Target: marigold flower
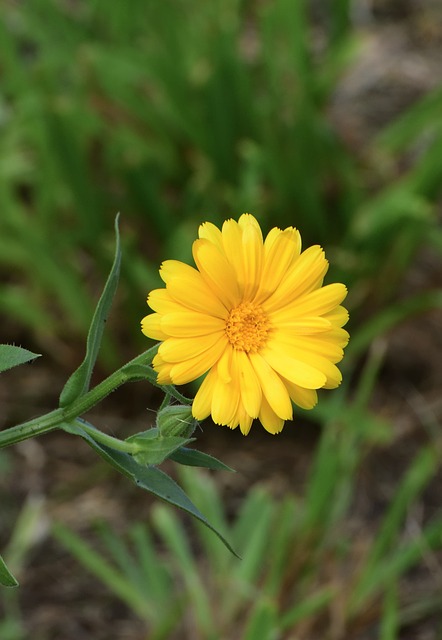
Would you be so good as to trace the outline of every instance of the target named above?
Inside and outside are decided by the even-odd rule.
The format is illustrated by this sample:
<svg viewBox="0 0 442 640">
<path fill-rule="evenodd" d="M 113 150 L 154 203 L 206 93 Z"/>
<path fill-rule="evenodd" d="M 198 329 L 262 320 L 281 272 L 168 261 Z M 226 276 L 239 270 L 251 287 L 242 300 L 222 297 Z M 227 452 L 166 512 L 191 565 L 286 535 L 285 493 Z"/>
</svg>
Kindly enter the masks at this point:
<svg viewBox="0 0 442 640">
<path fill-rule="evenodd" d="M 259 224 L 251 214 L 244 214 L 237 221 L 227 220 L 220 229 L 208 221 L 199 227 L 199 238 L 193 244 L 193 255 L 197 269 L 176 260 L 166 260 L 161 266 L 160 275 L 167 287 L 150 292 L 147 302 L 154 312 L 141 320 L 144 335 L 162 342 L 152 363 L 160 384 L 185 384 L 206 374 L 193 401 L 192 414 L 199 421 L 211 415 L 215 423 L 235 428 L 239 425 L 242 433 L 247 435 L 254 419 L 258 418 L 267 431 L 274 434 L 281 431 L 285 421 L 292 418 L 292 403 L 309 410 L 317 403 L 317 388 L 336 388 L 341 383 L 341 374 L 336 365 L 342 358 L 349 336 L 342 326 L 348 321 L 348 313 L 340 304 L 346 296 L 346 286 L 338 283 L 321 286 L 329 265 L 320 246 L 312 246 L 301 253 L 301 237 L 294 227 L 271 229 L 264 242 Z"/>
</svg>

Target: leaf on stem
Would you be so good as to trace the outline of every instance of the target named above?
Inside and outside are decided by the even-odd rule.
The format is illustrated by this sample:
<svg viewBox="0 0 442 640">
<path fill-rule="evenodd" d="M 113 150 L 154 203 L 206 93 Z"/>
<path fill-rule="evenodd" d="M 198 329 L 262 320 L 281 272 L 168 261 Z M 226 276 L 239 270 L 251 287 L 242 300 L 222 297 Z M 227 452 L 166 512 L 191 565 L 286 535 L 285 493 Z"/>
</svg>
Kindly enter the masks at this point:
<svg viewBox="0 0 442 640">
<path fill-rule="evenodd" d="M 207 468 L 211 470 L 225 470 L 233 472 L 236 471 L 216 458 L 210 455 L 195 449 L 191 449 L 186 447 L 181 447 L 174 452 L 168 457 L 172 460 L 183 465 Z"/>
<path fill-rule="evenodd" d="M 14 345 L 2 344 L 0 346 L 0 373 L 14 367 L 31 361 L 40 356 L 40 354 L 36 354 L 23 348 Z"/>
<path fill-rule="evenodd" d="M 162 500 L 187 512 L 212 530 L 235 556 L 239 557 L 230 544 L 224 537 L 204 516 L 191 501 L 181 488 L 166 474 L 154 466 L 145 466 L 138 464 L 130 454 L 118 451 L 96 441 L 78 425 L 71 423 L 67 429 L 70 433 L 79 435 L 104 459 L 112 466 L 132 480 L 135 484 L 151 493 Z"/>
<path fill-rule="evenodd" d="M 119 278 L 121 257 L 120 241 L 118 223 L 119 215 L 117 215 L 115 221 L 115 230 L 116 240 L 115 255 L 112 267 L 101 296 L 99 300 L 88 332 L 86 352 L 85 358 L 78 368 L 74 371 L 67 381 L 60 395 L 60 407 L 65 407 L 72 403 L 73 401 L 82 396 L 88 391 L 92 373 L 98 354 L 106 322 L 116 290 Z"/>
<path fill-rule="evenodd" d="M 7 567 L 1 555 L 0 558 L 0 584 L 9 587 L 14 587 L 18 586 L 18 582 L 10 572 Z"/>
</svg>

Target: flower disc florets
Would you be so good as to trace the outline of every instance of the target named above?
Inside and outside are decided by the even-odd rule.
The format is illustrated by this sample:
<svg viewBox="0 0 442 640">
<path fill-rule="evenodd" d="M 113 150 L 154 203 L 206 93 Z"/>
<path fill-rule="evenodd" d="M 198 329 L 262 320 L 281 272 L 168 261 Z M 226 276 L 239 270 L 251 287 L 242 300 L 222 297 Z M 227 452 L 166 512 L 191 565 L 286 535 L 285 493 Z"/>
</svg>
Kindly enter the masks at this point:
<svg viewBox="0 0 442 640">
<path fill-rule="evenodd" d="M 197 269 L 171 259 L 162 264 L 160 274 L 166 286 L 150 293 L 148 303 L 154 312 L 143 319 L 142 330 L 147 336 L 162 341 L 153 363 L 160 384 L 184 384 L 205 375 L 193 403 L 192 412 L 196 419 L 201 420 L 211 415 L 215 423 L 240 428 L 245 435 L 249 432 L 253 419 L 258 418 L 268 432 L 280 432 L 286 420 L 292 418 L 293 403 L 307 410 L 317 403 L 316 389 L 337 387 L 342 376 L 336 365 L 343 357 L 343 349 L 348 341 L 348 334 L 342 327 L 348 319 L 348 313 L 340 304 L 347 294 L 343 284 L 322 285 L 328 266 L 322 249 L 316 245 L 302 252 L 299 232 L 291 227 L 284 230 L 273 228 L 264 240 L 258 222 L 251 214 L 243 214 L 238 221 L 226 220 L 221 230 L 209 222 L 200 226 L 198 239 L 193 243 L 193 255 Z"/>
<path fill-rule="evenodd" d="M 269 322 L 263 310 L 258 306 L 250 302 L 242 302 L 230 312 L 226 323 L 225 332 L 230 343 L 234 349 L 247 352 L 256 352 L 265 345 L 269 329 Z"/>
</svg>

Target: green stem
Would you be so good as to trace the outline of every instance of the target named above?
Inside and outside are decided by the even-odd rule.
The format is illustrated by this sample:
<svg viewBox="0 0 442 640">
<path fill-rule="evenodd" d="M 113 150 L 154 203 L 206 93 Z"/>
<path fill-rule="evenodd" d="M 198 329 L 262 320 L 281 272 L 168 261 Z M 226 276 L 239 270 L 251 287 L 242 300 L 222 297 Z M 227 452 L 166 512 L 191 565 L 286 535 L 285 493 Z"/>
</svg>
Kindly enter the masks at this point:
<svg viewBox="0 0 442 640">
<path fill-rule="evenodd" d="M 57 409 L 46 414 L 0 432 L 0 449 L 32 437 L 47 433 L 59 427 L 61 423 L 73 421 L 98 403 L 117 388 L 128 381 L 140 379 L 140 368 L 146 371 L 146 379 L 156 375 L 149 366 L 157 350 L 157 344 L 155 346 L 135 358 L 112 374 L 92 389 L 72 402 L 69 406 Z"/>
<path fill-rule="evenodd" d="M 73 422 L 80 426 L 82 430 L 89 434 L 94 440 L 103 444 L 115 450 L 129 453 L 133 453 L 139 449 L 138 445 L 124 441 L 104 433 L 81 419 L 77 419 L 71 422 Z"/>
<path fill-rule="evenodd" d="M 159 409 L 160 412 L 162 409 L 170 404 L 170 400 L 171 396 L 169 392 L 166 392 L 163 400 Z"/>
<path fill-rule="evenodd" d="M 4 430 L 0 432 L 0 448 L 6 447 L 32 437 L 46 433 L 57 428 L 63 420 L 63 416 L 62 409 L 57 409 L 50 412 L 41 417 L 33 419 L 21 424 Z"/>
</svg>

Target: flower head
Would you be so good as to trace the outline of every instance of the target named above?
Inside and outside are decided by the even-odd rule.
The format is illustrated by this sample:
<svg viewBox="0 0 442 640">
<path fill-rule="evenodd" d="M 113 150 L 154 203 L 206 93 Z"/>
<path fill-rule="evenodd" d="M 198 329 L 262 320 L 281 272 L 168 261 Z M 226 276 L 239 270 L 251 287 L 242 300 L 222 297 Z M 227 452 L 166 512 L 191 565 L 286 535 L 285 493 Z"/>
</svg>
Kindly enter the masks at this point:
<svg viewBox="0 0 442 640">
<path fill-rule="evenodd" d="M 206 374 L 193 401 L 192 414 L 199 421 L 211 415 L 215 423 L 235 428 L 239 425 L 243 435 L 248 433 L 256 417 L 270 434 L 281 432 L 285 421 L 292 418 L 293 403 L 305 409 L 311 409 L 317 402 L 317 389 L 338 387 L 342 376 L 336 365 L 342 358 L 349 336 L 342 326 L 347 322 L 348 312 L 340 305 L 347 293 L 344 284 L 321 285 L 329 265 L 320 246 L 313 246 L 301 252 L 301 236 L 293 226 L 283 230 L 274 227 L 264 240 L 257 220 L 251 214 L 243 214 L 237 222 L 231 219 L 223 223 L 222 231 L 208 221 L 199 227 L 199 238 L 193 244 L 193 255 L 197 269 L 178 261 L 168 260 L 161 265 L 160 274 L 167 287 L 151 291 L 147 301 L 154 312 L 141 320 L 144 335 L 162 341 L 153 362 L 160 384 L 185 384 Z"/>
</svg>

